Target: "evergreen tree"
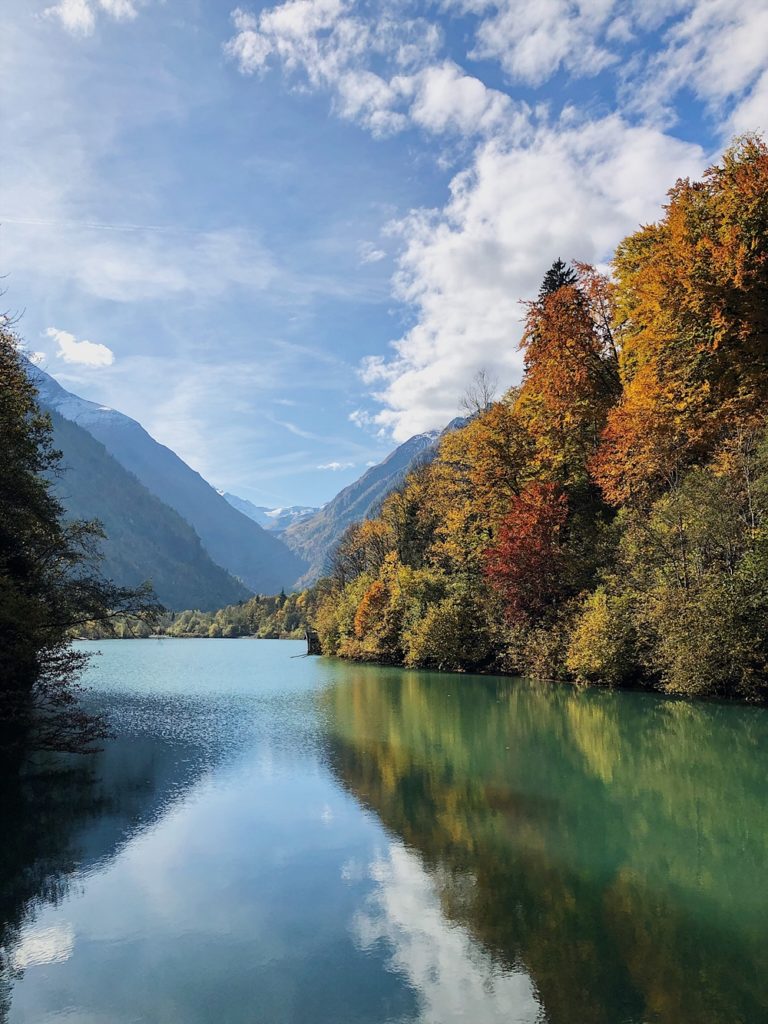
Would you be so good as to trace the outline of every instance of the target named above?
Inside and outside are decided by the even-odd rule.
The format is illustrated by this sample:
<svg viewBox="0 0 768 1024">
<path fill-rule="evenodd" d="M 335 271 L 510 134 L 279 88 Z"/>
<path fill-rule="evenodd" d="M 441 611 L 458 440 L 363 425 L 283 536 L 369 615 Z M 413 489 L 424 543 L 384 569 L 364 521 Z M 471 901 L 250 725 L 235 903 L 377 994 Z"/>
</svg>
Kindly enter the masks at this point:
<svg viewBox="0 0 768 1024">
<path fill-rule="evenodd" d="M 545 275 L 540 289 L 538 299 L 541 301 L 561 288 L 576 285 L 578 280 L 577 275 L 574 270 L 565 263 L 562 259 L 558 258 L 552 265 Z"/>
</svg>

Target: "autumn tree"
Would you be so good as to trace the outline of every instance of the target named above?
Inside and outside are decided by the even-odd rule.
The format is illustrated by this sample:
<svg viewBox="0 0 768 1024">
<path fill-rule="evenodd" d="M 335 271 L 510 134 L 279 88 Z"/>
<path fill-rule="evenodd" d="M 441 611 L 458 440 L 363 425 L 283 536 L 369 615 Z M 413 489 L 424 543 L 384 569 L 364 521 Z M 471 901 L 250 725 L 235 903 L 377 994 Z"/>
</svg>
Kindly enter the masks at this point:
<svg viewBox="0 0 768 1024">
<path fill-rule="evenodd" d="M 506 615 L 510 621 L 525 622 L 542 616 L 556 607 L 566 588 L 566 569 L 564 533 L 568 512 L 566 495 L 554 483 L 530 483 L 511 503 L 509 511 L 501 527 L 496 544 L 487 551 L 486 570 L 492 585 L 502 595 Z"/>
<path fill-rule="evenodd" d="M 638 231 L 619 246 L 613 263 L 616 277 L 616 320 L 620 326 L 622 401 L 610 412 L 600 451 L 591 465 L 609 500 L 639 504 L 651 500 L 695 461 L 705 459 L 740 419 L 759 409 L 768 397 L 768 181 L 768 148 L 762 140 L 751 136 L 739 140 L 699 182 L 680 180 L 670 192 L 663 220 Z"/>
<path fill-rule="evenodd" d="M 597 445 L 609 410 L 619 398 L 619 384 L 617 354 L 611 328 L 613 293 L 609 282 L 590 267 L 581 264 L 566 274 L 560 261 L 549 271 L 537 300 L 529 304 L 521 347 L 524 354 L 524 377 L 517 408 L 536 441 L 536 457 L 540 472 L 553 481 L 563 484 L 584 483 L 588 477 L 588 462 Z"/>
<path fill-rule="evenodd" d="M 378 519 L 353 523 L 348 526 L 337 543 L 331 555 L 328 575 L 340 589 L 366 571 L 374 574 L 383 563 L 384 559 L 393 546 L 394 538 L 388 524 Z"/>
</svg>

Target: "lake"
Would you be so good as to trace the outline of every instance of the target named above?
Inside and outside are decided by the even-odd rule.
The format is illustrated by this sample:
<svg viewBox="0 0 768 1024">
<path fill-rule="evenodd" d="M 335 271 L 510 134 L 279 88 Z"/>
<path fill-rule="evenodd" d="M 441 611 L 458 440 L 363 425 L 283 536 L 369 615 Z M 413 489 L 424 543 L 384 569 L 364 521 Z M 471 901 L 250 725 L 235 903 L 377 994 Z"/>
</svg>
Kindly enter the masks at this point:
<svg viewBox="0 0 768 1024">
<path fill-rule="evenodd" d="M 768 1019 L 768 711 L 756 708 L 676 701 L 642 693 L 589 691 L 504 679 L 432 674 L 300 657 L 305 645 L 296 641 L 162 640 L 102 642 L 88 671 L 89 701 L 106 713 L 115 734 L 95 756 L 52 758 L 45 771 L 3 786 L 0 1018 L 13 1024 L 455 1024 L 757 1024 Z"/>
</svg>

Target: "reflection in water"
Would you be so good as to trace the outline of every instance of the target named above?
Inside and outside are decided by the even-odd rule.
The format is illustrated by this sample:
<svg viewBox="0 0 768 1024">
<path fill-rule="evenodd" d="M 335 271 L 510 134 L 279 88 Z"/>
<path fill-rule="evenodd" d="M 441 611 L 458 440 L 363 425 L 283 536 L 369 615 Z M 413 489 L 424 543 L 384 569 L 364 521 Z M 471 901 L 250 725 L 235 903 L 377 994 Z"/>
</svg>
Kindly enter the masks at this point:
<svg viewBox="0 0 768 1024">
<path fill-rule="evenodd" d="M 55 773 L 5 774 L 1 800 L 0 966 L 7 1024 L 123 1024 L 164 1020 L 196 1024 L 631 1024 L 754 1024 L 767 1019 L 768 817 L 765 790 L 768 715 L 765 710 L 678 702 L 641 695 L 539 687 L 516 681 L 442 676 L 292 657 L 296 644 L 213 641 L 107 643 L 96 700 L 113 721 L 117 736 L 91 761 L 54 760 Z"/>
<path fill-rule="evenodd" d="M 420 858 L 437 891 L 443 916 L 469 930 L 501 971 L 527 971 L 552 1024 L 658 1021 L 673 1024 L 752 1024 L 768 1014 L 766 924 L 768 908 L 768 807 L 765 796 L 768 720 L 761 709 L 676 702 L 639 694 L 587 692 L 495 680 L 476 680 L 352 667 L 323 695 L 329 760 L 342 783 Z M 495 1020 L 489 1001 L 477 1020 Z M 455 970 L 460 972 L 467 956 L 457 956 Z"/>
<path fill-rule="evenodd" d="M 61 904 L 74 883 L 106 866 L 128 842 L 161 818 L 208 767 L 212 754 L 210 746 L 188 736 L 162 739 L 143 734 L 135 725 L 107 743 L 102 751 L 87 757 L 70 756 L 33 758 L 23 765 L 6 765 L 0 797 L 0 820 L 4 839 L 0 847 L 0 1021 L 9 1011 L 11 986 L 27 968 L 67 960 L 74 947 L 74 932 L 68 921 L 36 930 L 33 923 L 41 907 Z M 101 706 L 112 720 L 125 723 L 133 717 L 135 698 L 115 696 Z M 157 723 L 168 702 L 147 699 L 144 704 L 153 705 Z M 178 730 L 181 709 L 177 700 L 172 720 Z"/>
<path fill-rule="evenodd" d="M 372 874 L 378 884 L 377 889 L 354 919 L 354 932 L 362 948 L 370 950 L 383 943 L 391 952 L 388 967 L 402 976 L 419 995 L 419 1020 L 425 1024 L 452 1024 L 471 1021 L 486 1024 L 533 1024 L 541 1019 L 541 1010 L 526 972 L 502 967 L 475 942 L 466 928 L 448 925 L 437 900 L 435 879 L 426 872 L 419 857 L 396 842 L 385 856 L 372 864 Z"/>
</svg>

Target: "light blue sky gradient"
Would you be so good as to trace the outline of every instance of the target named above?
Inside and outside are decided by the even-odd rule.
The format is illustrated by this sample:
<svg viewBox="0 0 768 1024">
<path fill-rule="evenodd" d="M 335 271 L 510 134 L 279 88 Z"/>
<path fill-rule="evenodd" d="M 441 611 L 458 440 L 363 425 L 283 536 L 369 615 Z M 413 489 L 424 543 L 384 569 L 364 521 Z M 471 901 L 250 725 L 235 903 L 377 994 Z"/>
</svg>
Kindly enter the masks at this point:
<svg viewBox="0 0 768 1024">
<path fill-rule="evenodd" d="M 520 306 L 556 256 L 604 262 L 623 234 L 657 215 L 666 190 L 678 175 L 699 173 L 737 131 L 768 126 L 768 5 L 762 0 L 676 0 L 672 2 L 468 0 L 439 4 L 298 0 L 241 9 L 213 0 L 10 0 L 4 20 L 0 78 L 4 139 L 0 194 L 0 263 L 8 275 L 6 305 L 25 310 L 21 326 L 27 345 L 66 387 L 135 417 L 216 485 L 262 504 L 321 503 L 406 437 L 450 420 L 473 373 L 486 366 L 507 386 L 519 378 Z"/>
</svg>

